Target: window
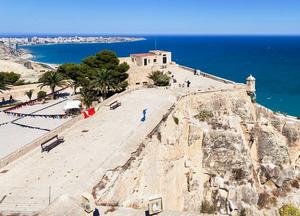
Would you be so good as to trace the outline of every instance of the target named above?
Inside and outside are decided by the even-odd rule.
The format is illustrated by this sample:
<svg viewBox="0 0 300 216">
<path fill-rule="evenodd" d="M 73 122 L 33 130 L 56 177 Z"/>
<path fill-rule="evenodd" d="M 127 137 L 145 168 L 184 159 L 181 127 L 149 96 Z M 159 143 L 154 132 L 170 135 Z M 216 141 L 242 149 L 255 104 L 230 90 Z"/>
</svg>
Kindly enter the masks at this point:
<svg viewBox="0 0 300 216">
<path fill-rule="evenodd" d="M 153 62 L 156 63 L 157 61 L 157 59 L 154 59 Z"/>
</svg>

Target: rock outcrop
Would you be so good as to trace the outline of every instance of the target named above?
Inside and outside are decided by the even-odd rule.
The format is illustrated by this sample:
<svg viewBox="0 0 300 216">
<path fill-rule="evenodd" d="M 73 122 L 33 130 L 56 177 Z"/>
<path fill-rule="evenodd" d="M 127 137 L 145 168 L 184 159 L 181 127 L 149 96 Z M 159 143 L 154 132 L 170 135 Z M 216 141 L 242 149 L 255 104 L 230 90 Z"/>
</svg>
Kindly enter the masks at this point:
<svg viewBox="0 0 300 216">
<path fill-rule="evenodd" d="M 46 64 L 30 61 L 32 55 L 28 53 L 23 49 L 17 49 L 17 50 L 9 47 L 5 45 L 0 42 L 0 72 L 13 72 L 17 73 L 21 75 L 21 79 L 23 79 L 26 81 L 36 82 L 43 73 L 49 70 L 53 70 L 56 68 Z"/>
<path fill-rule="evenodd" d="M 248 215 L 278 215 L 278 208 L 285 203 L 292 203 L 296 206 L 300 207 L 300 192 L 299 188 L 300 176 L 300 124 L 297 120 L 280 116 L 258 105 L 252 103 L 250 98 L 244 91 L 233 91 L 213 93 L 196 93 L 180 98 L 173 110 L 144 142 L 123 167 L 108 171 L 94 188 L 93 193 L 99 205 L 111 203 L 125 207 L 142 208 L 146 206 L 150 196 L 159 195 L 163 198 L 164 208 L 169 210 L 202 212 L 203 213 L 217 213 L 225 215 L 232 215 L 242 213 Z"/>
</svg>

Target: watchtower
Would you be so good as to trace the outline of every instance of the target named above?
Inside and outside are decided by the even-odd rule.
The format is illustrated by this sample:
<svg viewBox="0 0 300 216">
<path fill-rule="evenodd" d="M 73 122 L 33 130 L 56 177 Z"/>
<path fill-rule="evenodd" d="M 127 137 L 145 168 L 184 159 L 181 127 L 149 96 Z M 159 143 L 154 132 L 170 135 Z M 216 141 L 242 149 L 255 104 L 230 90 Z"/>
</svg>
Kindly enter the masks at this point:
<svg viewBox="0 0 300 216">
<path fill-rule="evenodd" d="M 253 103 L 256 102 L 256 91 L 255 84 L 256 80 L 251 74 L 247 79 L 246 86 L 247 84 L 246 91 L 247 89 L 247 94 L 250 96 Z"/>
</svg>

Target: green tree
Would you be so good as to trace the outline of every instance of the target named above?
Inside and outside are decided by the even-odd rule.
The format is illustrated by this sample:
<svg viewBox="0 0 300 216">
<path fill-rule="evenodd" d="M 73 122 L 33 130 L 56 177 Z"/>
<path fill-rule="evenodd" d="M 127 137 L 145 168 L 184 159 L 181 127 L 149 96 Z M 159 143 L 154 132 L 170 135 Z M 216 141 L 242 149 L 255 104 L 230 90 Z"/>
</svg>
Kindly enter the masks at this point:
<svg viewBox="0 0 300 216">
<path fill-rule="evenodd" d="M 128 85 L 129 84 L 125 81 L 128 77 L 127 71 L 129 70 L 129 65 L 126 63 L 119 64 L 119 60 L 115 52 L 107 50 L 102 50 L 104 51 L 99 52 L 94 56 L 89 57 L 83 60 L 81 65 L 81 69 L 82 73 L 90 79 L 94 79 L 97 75 L 97 71 L 100 69 L 104 69 L 110 71 L 112 78 L 114 82 L 120 84 L 121 87 L 119 91 L 121 91 L 125 90 Z"/>
<path fill-rule="evenodd" d="M 0 92 L 2 92 L 9 89 L 8 85 L 5 81 L 5 76 L 4 75 L 0 73 Z"/>
<path fill-rule="evenodd" d="M 76 94 L 76 90 L 81 84 L 82 79 L 84 79 L 84 75 L 83 71 L 81 67 L 81 65 L 72 63 L 65 63 L 67 64 L 62 64 L 62 65 L 58 67 L 57 72 L 62 74 L 64 75 L 66 79 L 70 79 L 72 80 L 72 84 L 74 89 L 74 93 Z"/>
<path fill-rule="evenodd" d="M 148 77 L 149 79 L 153 80 L 154 84 L 154 85 L 159 86 L 168 86 L 170 81 L 170 77 L 166 74 L 162 73 L 164 72 L 159 71 L 155 71 L 151 73 Z"/>
<path fill-rule="evenodd" d="M 25 94 L 29 99 L 30 101 L 32 98 L 34 90 L 33 89 L 29 89 L 31 90 L 25 92 Z"/>
<path fill-rule="evenodd" d="M 119 64 L 119 60 L 115 52 L 108 50 L 104 50 L 100 52 L 99 52 L 94 56 L 87 57 L 87 58 L 82 61 L 82 62 L 90 67 L 95 68 L 105 68 L 109 70 L 112 70 L 116 68 Z"/>
<path fill-rule="evenodd" d="M 114 78 L 112 72 L 112 71 L 105 69 L 98 69 L 95 77 L 91 82 L 91 83 L 95 91 L 100 93 L 104 100 L 105 98 L 106 100 L 108 92 L 112 92 L 113 93 L 121 90 L 121 86 L 120 83 L 117 83 Z"/>
<path fill-rule="evenodd" d="M 67 85 L 68 83 L 64 80 L 64 76 L 61 74 L 57 72 L 53 71 L 49 71 L 49 72 L 44 73 L 40 79 L 39 80 L 40 83 L 39 87 L 42 88 L 46 86 L 48 86 L 50 87 L 53 99 L 55 98 L 54 92 L 56 87 L 63 87 Z"/>
<path fill-rule="evenodd" d="M 21 77 L 20 74 L 19 74 L 12 72 L 0 72 L 2 80 L 3 78 L 4 80 L 4 82 L 8 85 L 14 85 L 20 78 Z"/>
</svg>

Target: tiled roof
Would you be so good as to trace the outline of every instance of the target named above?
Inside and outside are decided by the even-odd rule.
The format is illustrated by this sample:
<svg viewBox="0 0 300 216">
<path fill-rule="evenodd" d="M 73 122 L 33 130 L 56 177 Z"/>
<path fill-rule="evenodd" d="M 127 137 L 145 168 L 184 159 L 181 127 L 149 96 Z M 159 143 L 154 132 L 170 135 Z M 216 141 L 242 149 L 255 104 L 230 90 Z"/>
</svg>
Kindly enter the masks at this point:
<svg viewBox="0 0 300 216">
<path fill-rule="evenodd" d="M 148 56 L 153 56 L 156 54 L 150 53 L 140 53 L 136 54 L 131 54 L 131 56 L 139 57 Z"/>
</svg>

